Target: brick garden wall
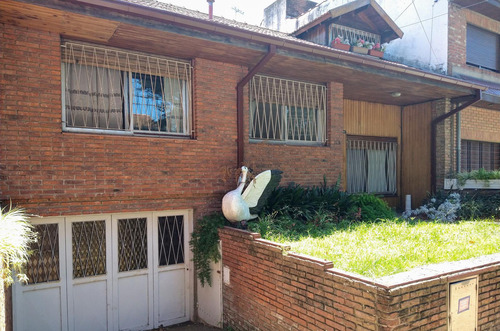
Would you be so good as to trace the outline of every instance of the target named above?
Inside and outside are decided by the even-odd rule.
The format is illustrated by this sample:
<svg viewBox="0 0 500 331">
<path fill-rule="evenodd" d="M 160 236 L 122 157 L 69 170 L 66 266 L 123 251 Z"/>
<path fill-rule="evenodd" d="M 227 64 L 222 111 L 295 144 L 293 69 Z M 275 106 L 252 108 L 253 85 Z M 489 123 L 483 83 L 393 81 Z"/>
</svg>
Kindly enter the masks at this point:
<svg viewBox="0 0 500 331">
<path fill-rule="evenodd" d="M 404 273 L 384 281 L 376 282 L 368 278 L 334 269 L 331 262 L 289 252 L 286 246 L 260 239 L 259 235 L 231 228 L 224 228 L 219 232 L 222 243 L 222 262 L 226 270 L 223 287 L 224 315 L 224 325 L 239 330 L 447 330 L 447 294 L 449 283 L 479 274 L 479 289 L 478 330 L 498 330 L 500 326 L 500 255 L 487 263 L 446 270 L 434 274 L 428 278 L 418 273 Z M 411 279 L 412 275 L 421 277 Z"/>
</svg>

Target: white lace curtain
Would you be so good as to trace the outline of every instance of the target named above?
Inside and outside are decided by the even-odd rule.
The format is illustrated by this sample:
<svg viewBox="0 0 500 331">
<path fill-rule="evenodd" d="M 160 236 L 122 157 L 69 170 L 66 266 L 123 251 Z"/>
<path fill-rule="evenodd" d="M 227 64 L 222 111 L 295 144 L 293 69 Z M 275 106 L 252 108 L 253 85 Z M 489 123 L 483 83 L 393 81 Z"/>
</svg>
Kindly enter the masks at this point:
<svg viewBox="0 0 500 331">
<path fill-rule="evenodd" d="M 347 189 L 349 193 L 358 193 L 362 192 L 392 194 L 396 193 L 397 186 L 396 183 L 396 166 L 397 142 L 359 140 L 348 140 L 347 153 Z"/>
<path fill-rule="evenodd" d="M 66 69 L 65 95 L 66 111 L 66 125 L 70 127 L 96 128 L 99 129 L 124 129 L 124 125 L 122 87 L 122 75 L 120 71 L 108 68 L 87 66 L 79 64 L 65 63 Z"/>
</svg>

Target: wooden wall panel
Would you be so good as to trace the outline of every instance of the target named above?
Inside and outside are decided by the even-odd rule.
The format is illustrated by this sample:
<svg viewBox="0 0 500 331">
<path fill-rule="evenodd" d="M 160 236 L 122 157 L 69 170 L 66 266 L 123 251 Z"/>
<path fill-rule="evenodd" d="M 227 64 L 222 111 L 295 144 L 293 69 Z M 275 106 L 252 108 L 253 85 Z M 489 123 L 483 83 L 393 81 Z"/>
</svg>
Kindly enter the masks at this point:
<svg viewBox="0 0 500 331">
<path fill-rule="evenodd" d="M 412 194 L 412 209 L 418 208 L 421 204 L 422 200 L 426 198 L 428 192 L 430 192 L 431 174 L 430 164 L 431 160 L 431 124 L 432 116 L 430 103 L 404 107 L 402 113 L 403 132 L 402 137 L 402 166 L 401 170 L 402 176 L 402 198 L 407 194 Z M 405 199 L 402 199 L 403 204 Z"/>
<path fill-rule="evenodd" d="M 344 121 L 346 134 L 351 135 L 379 136 L 382 137 L 396 137 L 400 141 L 401 124 L 400 107 L 398 106 L 389 105 L 359 101 L 348 100 L 344 100 Z"/>
<path fill-rule="evenodd" d="M 382 137 L 390 137 L 397 138 L 398 146 L 397 167 L 398 197 L 388 197 L 384 199 L 391 207 L 399 207 L 399 201 L 401 182 L 400 177 L 401 143 L 401 108 L 398 106 L 375 103 L 371 103 L 362 101 L 344 100 L 344 127 L 346 135 L 356 135 Z M 344 157 L 344 166 L 343 175 L 346 179 L 346 157 Z"/>
</svg>

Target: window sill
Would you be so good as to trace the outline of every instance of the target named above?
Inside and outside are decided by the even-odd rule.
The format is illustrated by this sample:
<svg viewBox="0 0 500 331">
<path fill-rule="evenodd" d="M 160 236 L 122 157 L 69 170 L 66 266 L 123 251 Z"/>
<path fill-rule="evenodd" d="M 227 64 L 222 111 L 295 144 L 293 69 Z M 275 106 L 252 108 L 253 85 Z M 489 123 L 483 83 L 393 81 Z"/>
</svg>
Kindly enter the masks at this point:
<svg viewBox="0 0 500 331">
<path fill-rule="evenodd" d="M 300 146 L 321 147 L 326 147 L 325 143 L 321 142 L 310 142 L 290 141 L 282 141 L 272 140 L 256 139 L 250 138 L 249 141 L 252 144 L 260 144 L 279 145 Z"/>
<path fill-rule="evenodd" d="M 123 136 L 127 136 L 158 138 L 183 139 L 189 139 L 187 140 L 193 139 L 188 135 L 180 135 L 164 133 L 154 133 L 136 132 L 117 130 L 88 129 L 74 128 L 67 128 L 63 128 L 63 133 L 70 133 L 87 134 L 108 135 Z"/>
</svg>

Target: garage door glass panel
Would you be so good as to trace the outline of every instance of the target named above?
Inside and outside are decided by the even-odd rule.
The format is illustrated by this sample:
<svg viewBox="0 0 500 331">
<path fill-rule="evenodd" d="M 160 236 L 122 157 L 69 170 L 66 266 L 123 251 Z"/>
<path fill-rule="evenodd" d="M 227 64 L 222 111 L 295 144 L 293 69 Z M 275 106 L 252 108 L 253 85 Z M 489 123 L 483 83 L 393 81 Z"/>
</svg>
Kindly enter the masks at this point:
<svg viewBox="0 0 500 331">
<path fill-rule="evenodd" d="M 158 222 L 159 264 L 161 266 L 166 266 L 184 263 L 184 220 L 182 215 L 177 216 L 158 217 Z"/>
<path fill-rule="evenodd" d="M 26 274 L 28 278 L 28 284 L 35 284 L 54 281 L 58 281 L 60 279 L 59 258 L 59 241 L 58 224 L 40 224 L 34 225 L 34 229 L 38 235 L 38 239 L 37 242 L 31 244 L 30 249 L 33 253 L 32 253 L 26 266 Z"/>
<path fill-rule="evenodd" d="M 148 268 L 147 235 L 147 218 L 131 218 L 127 219 L 118 219 L 118 263 L 120 272 L 143 269 Z"/>
<path fill-rule="evenodd" d="M 105 221 L 89 221 L 85 222 L 72 222 L 72 229 L 73 278 L 87 277 L 106 274 L 106 242 Z"/>
</svg>

